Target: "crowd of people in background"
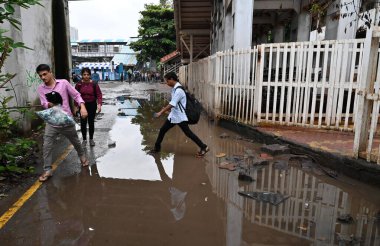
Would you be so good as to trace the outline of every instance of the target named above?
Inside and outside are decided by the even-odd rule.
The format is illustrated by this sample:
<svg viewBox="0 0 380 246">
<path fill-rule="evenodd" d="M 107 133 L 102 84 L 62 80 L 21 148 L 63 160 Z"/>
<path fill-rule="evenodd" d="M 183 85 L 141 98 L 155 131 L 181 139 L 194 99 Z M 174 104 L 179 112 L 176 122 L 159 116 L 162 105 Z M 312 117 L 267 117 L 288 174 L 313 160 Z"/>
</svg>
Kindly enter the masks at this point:
<svg viewBox="0 0 380 246">
<path fill-rule="evenodd" d="M 161 82 L 164 80 L 159 72 L 141 72 L 137 70 L 133 71 L 129 70 L 124 73 L 120 75 L 118 80 L 120 81 L 131 82 Z M 96 82 L 98 82 L 101 80 L 106 81 L 110 81 L 109 74 L 108 72 L 104 73 L 104 78 L 101 78 L 98 71 L 94 70 L 91 75 L 91 79 Z M 77 74 L 76 72 L 72 72 L 72 80 L 74 83 L 78 83 L 82 78 L 81 74 Z"/>
</svg>

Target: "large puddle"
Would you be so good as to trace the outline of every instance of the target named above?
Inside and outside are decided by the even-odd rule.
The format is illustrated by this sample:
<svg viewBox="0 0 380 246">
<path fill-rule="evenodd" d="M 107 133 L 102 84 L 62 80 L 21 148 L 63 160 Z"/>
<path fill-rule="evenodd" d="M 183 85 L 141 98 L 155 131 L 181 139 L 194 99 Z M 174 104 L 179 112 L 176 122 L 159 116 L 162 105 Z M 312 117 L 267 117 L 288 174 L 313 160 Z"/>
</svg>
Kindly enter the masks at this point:
<svg viewBox="0 0 380 246">
<path fill-rule="evenodd" d="M 288 153 L 277 155 L 272 158 L 264 153 L 261 145 L 220 128 L 205 120 L 191 128 L 212 148 L 204 160 L 193 157 L 198 148 L 177 128 L 173 128 L 165 138 L 161 155 L 152 156 L 147 154 L 154 142 L 163 119 L 157 120 L 152 117 L 153 113 L 162 107 L 164 95 L 153 92 L 148 99 L 134 99 L 127 96 L 117 96 L 118 117 L 110 133 L 112 141 L 116 141 L 116 147 L 112 149 L 104 156 L 97 160 L 97 166 L 100 177 L 105 178 L 130 180 L 124 185 L 139 184 L 147 196 L 152 196 L 152 192 L 159 190 L 154 196 L 165 205 L 176 223 L 182 222 L 176 226 L 164 223 L 158 231 L 176 234 L 183 229 L 195 237 L 186 237 L 189 245 L 247 245 L 251 244 L 274 245 L 379 245 L 380 205 L 379 190 L 340 176 L 336 177 L 308 157 Z M 280 194 L 286 199 L 275 206 L 262 199 L 253 199 L 238 194 L 238 192 L 258 192 L 261 196 L 266 193 Z M 175 241 L 166 240 L 168 245 Z M 141 181 L 155 181 L 148 184 Z M 153 215 L 152 220 L 160 220 Z M 140 199 L 137 194 L 136 203 Z"/>
<path fill-rule="evenodd" d="M 97 147 L 89 149 L 97 164 L 87 169 L 79 169 L 77 174 L 62 174 L 64 169 L 76 163 L 77 157 L 72 153 L 72 160 L 65 160 L 52 179 L 41 187 L 0 232 L 0 245 L 193 245 L 226 245 L 230 246 L 261 245 L 380 245 L 380 195 L 380 190 L 339 175 L 323 168 L 309 157 L 290 153 L 271 156 L 264 153 L 262 145 L 219 127 L 203 117 L 200 123 L 190 127 L 211 149 L 204 159 L 195 158 L 197 147 L 176 126 L 168 132 L 163 142 L 161 155 L 148 155 L 165 117 L 154 119 L 152 114 L 162 108 L 167 94 L 145 91 L 134 97 L 126 92 L 115 91 L 111 93 L 112 88 L 104 93 L 107 103 L 103 108 L 103 119 L 97 122 L 97 126 L 105 130 L 96 132 Z M 108 149 L 109 140 L 117 144 Z"/>
</svg>

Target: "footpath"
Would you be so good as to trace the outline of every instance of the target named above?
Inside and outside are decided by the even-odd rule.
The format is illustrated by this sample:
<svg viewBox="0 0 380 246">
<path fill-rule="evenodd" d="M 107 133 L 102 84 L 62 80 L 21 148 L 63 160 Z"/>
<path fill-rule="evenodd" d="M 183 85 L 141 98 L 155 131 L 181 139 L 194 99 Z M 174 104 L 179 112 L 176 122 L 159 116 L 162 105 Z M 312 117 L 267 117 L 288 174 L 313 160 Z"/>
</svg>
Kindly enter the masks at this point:
<svg viewBox="0 0 380 246">
<path fill-rule="evenodd" d="M 286 126 L 265 126 L 251 127 L 223 120 L 219 120 L 221 125 L 233 131 L 236 131 L 261 143 L 270 144 L 288 144 L 292 151 L 298 154 L 306 154 L 313 157 L 320 164 L 335 171 L 337 175 L 343 174 L 366 183 L 380 187 L 380 165 L 372 162 L 370 163 L 363 159 L 357 159 L 353 158 L 353 148 L 354 134 L 351 132 L 339 132 L 330 130 L 305 128 Z M 378 139 L 375 143 L 380 143 Z"/>
</svg>

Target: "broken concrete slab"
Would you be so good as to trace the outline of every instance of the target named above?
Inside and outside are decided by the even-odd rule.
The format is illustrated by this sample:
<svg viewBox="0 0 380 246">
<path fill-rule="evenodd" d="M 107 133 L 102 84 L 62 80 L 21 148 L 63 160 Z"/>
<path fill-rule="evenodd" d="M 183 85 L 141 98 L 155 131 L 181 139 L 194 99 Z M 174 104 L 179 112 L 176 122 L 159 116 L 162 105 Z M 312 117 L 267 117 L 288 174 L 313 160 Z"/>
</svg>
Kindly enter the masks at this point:
<svg viewBox="0 0 380 246">
<path fill-rule="evenodd" d="M 263 145 L 265 146 L 261 147 L 261 150 L 274 156 L 284 154 L 289 154 L 290 152 L 290 148 L 287 146 L 285 145 L 274 144 L 270 145 Z"/>
</svg>

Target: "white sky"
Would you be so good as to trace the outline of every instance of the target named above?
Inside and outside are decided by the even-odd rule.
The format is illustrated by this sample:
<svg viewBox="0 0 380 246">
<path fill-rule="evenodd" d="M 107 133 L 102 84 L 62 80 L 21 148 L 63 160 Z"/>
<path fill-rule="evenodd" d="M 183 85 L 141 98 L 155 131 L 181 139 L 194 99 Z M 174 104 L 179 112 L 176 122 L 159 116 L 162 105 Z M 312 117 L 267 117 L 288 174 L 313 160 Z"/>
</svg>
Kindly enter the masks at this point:
<svg viewBox="0 0 380 246">
<path fill-rule="evenodd" d="M 138 21 L 141 16 L 139 12 L 144 9 L 144 4 L 149 3 L 159 4 L 159 0 L 89 0 L 87 1 L 69 1 L 69 10 L 70 26 L 77 28 L 78 32 L 79 40 L 84 39 L 111 39 L 135 37 L 138 35 Z"/>
</svg>

